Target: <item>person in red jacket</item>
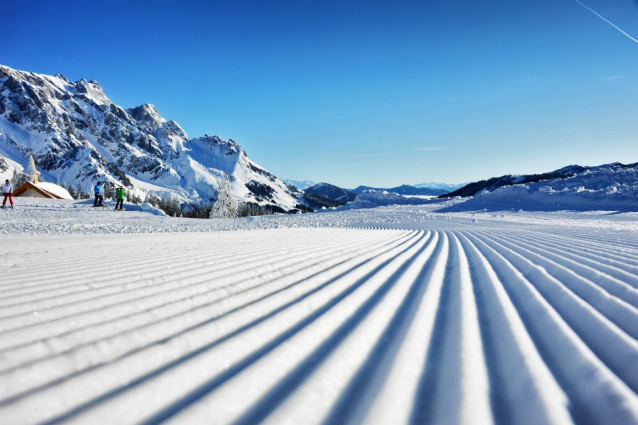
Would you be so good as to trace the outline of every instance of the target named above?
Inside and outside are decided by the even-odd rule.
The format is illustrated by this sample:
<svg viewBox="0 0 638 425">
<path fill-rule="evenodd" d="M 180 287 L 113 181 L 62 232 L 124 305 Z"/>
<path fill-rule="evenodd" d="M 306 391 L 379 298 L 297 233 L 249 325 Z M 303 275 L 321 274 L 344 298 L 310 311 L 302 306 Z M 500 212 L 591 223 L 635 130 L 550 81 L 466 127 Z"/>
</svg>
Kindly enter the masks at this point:
<svg viewBox="0 0 638 425">
<path fill-rule="evenodd" d="M 9 180 L 7 179 L 3 187 L 3 193 L 4 197 L 2 205 L 2 208 L 5 208 L 7 199 L 9 199 L 12 208 L 14 207 L 14 203 L 12 198 L 13 188 L 13 187 Z"/>
</svg>

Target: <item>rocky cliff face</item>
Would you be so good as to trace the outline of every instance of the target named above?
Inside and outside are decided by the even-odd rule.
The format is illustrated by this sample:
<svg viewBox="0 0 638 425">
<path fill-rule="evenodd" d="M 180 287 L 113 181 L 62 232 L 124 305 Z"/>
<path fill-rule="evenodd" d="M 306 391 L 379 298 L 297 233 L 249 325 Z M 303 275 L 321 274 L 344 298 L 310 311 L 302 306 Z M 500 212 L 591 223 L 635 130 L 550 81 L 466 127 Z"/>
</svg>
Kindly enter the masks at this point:
<svg viewBox="0 0 638 425">
<path fill-rule="evenodd" d="M 234 141 L 212 136 L 189 139 L 184 130 L 174 121 L 164 119 L 153 105 L 147 104 L 126 110 L 110 101 L 96 81 L 81 80 L 73 83 L 61 75 L 51 76 L 15 70 L 0 64 L 0 156 L 24 166 L 32 151 L 39 168 L 47 178 L 61 181 L 68 185 L 84 184 L 88 188 L 91 183 L 100 180 L 122 183 L 139 195 L 151 193 L 164 197 L 173 197 L 183 202 L 210 203 L 216 199 L 218 183 L 225 174 L 230 176 L 233 195 L 239 201 L 274 206 L 287 210 L 294 208 L 299 194 L 273 175 L 249 159 L 243 149 Z"/>
</svg>

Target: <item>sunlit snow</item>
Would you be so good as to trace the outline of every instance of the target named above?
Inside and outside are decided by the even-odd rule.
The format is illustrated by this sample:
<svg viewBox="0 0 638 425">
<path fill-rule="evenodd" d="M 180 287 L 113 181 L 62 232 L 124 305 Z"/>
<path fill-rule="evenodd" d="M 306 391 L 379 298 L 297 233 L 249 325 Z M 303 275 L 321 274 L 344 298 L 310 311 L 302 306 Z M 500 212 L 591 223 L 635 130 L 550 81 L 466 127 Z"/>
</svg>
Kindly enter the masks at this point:
<svg viewBox="0 0 638 425">
<path fill-rule="evenodd" d="M 321 213 L 210 220 L 182 219 L 150 214 L 150 207 L 130 206 L 123 213 L 92 207 L 90 202 L 16 198 L 16 210 L 0 210 L 0 418 L 9 423 L 119 423 L 311 424 L 496 423 L 567 423 L 628 424 L 638 422 L 638 213 L 489 211 L 440 213 L 435 210 L 458 205 L 459 200 Z"/>
</svg>

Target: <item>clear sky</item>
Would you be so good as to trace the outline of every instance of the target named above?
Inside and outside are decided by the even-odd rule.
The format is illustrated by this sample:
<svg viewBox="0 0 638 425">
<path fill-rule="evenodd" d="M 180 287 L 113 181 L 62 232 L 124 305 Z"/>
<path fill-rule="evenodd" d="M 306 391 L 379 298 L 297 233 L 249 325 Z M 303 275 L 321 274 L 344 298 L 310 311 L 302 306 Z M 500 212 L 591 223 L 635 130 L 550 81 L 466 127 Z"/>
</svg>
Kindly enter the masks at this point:
<svg viewBox="0 0 638 425">
<path fill-rule="evenodd" d="M 152 102 L 166 118 L 176 120 L 192 138 L 207 133 L 234 139 L 246 149 L 250 158 L 282 178 L 322 180 L 349 188 L 359 184 L 385 187 L 431 181 L 458 183 L 499 175 L 549 171 L 569 164 L 594 165 L 615 161 L 638 162 L 638 0 L 577 0 L 263 1 L 224 0 L 220 1 L 27 1 L 1 0 L 0 63 L 23 70 L 97 80 L 111 100 L 125 108 Z"/>
</svg>

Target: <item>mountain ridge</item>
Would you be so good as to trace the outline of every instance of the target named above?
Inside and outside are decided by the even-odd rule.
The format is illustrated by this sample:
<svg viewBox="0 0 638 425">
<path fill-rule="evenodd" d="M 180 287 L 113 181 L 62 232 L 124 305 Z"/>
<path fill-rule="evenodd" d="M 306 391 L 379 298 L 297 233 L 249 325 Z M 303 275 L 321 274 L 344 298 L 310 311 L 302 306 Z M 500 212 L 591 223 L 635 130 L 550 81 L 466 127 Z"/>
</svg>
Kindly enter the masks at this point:
<svg viewBox="0 0 638 425">
<path fill-rule="evenodd" d="M 439 201 L 457 197 L 457 202 L 438 211 L 440 212 L 479 211 L 501 211 L 506 210 L 521 211 L 558 211 L 562 210 L 579 211 L 600 211 L 633 212 L 638 211 L 638 163 L 626 164 L 617 162 L 595 166 L 585 166 L 571 165 L 548 173 L 514 176 L 508 175 L 473 183 L 461 189 L 459 193 L 472 193 L 464 197 L 454 193 L 440 197 Z"/>
<path fill-rule="evenodd" d="M 230 177 L 233 197 L 241 202 L 252 203 L 285 211 L 296 209 L 300 193 L 248 158 L 243 148 L 232 139 L 225 140 L 218 136 L 189 137 L 176 121 L 164 119 L 154 105 L 146 103 L 126 110 L 110 101 L 97 81 L 82 79 L 74 83 L 60 74 L 53 76 L 23 71 L 0 65 L 0 156 L 23 166 L 32 152 L 39 168 L 50 178 L 73 186 L 80 184 L 89 185 L 99 180 L 126 185 L 131 193 L 143 198 L 148 194 L 177 200 L 182 203 L 209 204 L 217 198 L 217 189 L 222 178 L 226 175 Z"/>
<path fill-rule="evenodd" d="M 484 191 L 491 192 L 502 187 L 520 184 L 535 183 L 557 179 L 564 179 L 573 177 L 584 172 L 595 172 L 603 169 L 612 168 L 635 168 L 638 163 L 626 164 L 615 162 L 614 163 L 592 166 L 569 165 L 556 170 L 544 173 L 523 175 L 514 175 L 510 174 L 470 183 L 452 192 L 438 196 L 441 198 L 446 198 L 458 196 L 463 197 L 473 196 Z"/>
<path fill-rule="evenodd" d="M 352 201 L 356 198 L 356 193 L 328 183 L 322 182 L 305 189 L 304 192 L 306 194 L 310 193 L 310 194 L 334 201 L 342 205 Z"/>
<path fill-rule="evenodd" d="M 375 191 L 384 191 L 397 194 L 404 195 L 436 196 L 442 195 L 448 192 L 442 189 L 424 188 L 419 188 L 409 185 L 405 184 L 400 186 L 392 188 L 378 188 L 366 186 L 359 186 L 351 191 L 358 194 L 368 190 Z"/>
<path fill-rule="evenodd" d="M 426 182 L 410 185 L 417 188 L 425 188 L 445 190 L 445 191 L 450 192 L 458 189 L 468 184 L 466 183 L 456 184 L 452 184 L 437 182 Z"/>
</svg>

